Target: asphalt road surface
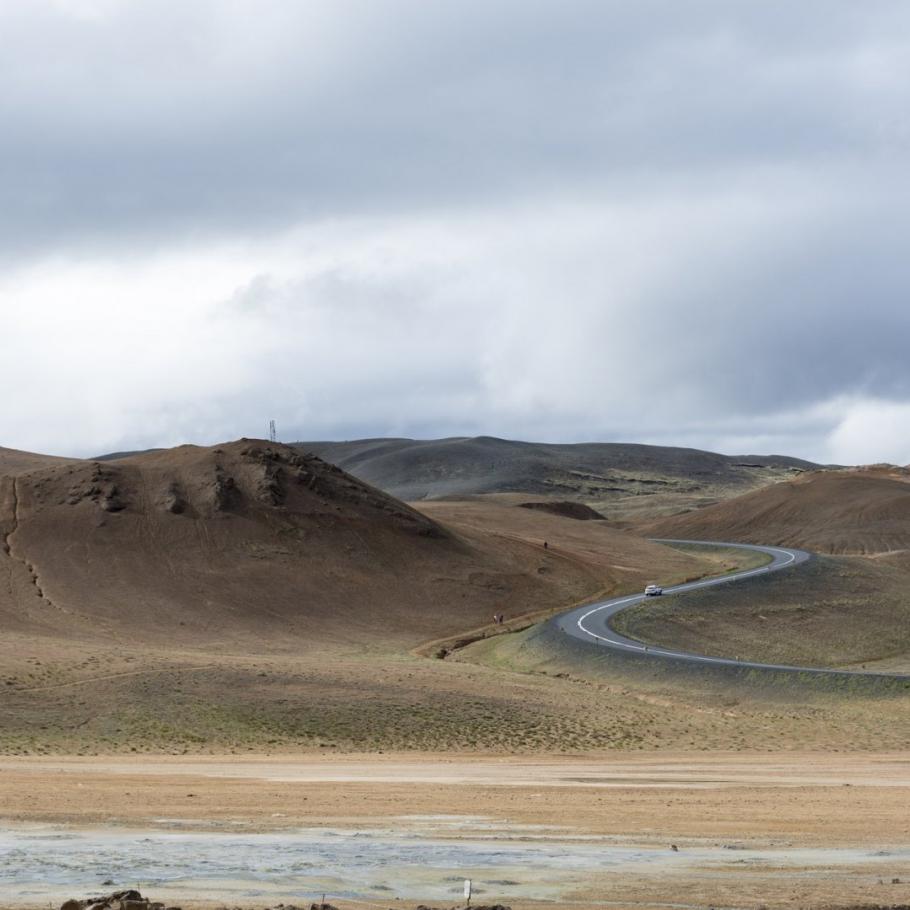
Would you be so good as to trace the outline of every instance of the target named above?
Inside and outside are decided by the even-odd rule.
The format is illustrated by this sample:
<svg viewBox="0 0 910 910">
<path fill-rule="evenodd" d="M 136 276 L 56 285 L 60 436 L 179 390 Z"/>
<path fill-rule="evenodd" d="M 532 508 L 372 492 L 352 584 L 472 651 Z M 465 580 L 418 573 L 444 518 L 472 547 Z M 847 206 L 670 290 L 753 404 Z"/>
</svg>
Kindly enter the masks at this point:
<svg viewBox="0 0 910 910">
<path fill-rule="evenodd" d="M 646 599 L 642 593 L 612 599 L 574 609 L 556 618 L 557 625 L 566 633 L 592 645 L 638 655 L 717 666 L 779 670 L 821 674 L 842 674 L 850 671 L 757 663 L 728 658 L 699 655 L 645 644 L 620 634 L 612 628 L 611 621 L 619 612 Z M 725 584 L 794 567 L 807 561 L 811 554 L 801 550 L 786 548 L 733 543 L 686 540 L 655 540 L 659 544 L 692 544 L 752 550 L 769 555 L 772 561 L 762 567 L 664 588 L 664 596 Z M 854 675 L 883 675 L 894 676 L 899 674 L 872 674 L 861 671 Z"/>
</svg>

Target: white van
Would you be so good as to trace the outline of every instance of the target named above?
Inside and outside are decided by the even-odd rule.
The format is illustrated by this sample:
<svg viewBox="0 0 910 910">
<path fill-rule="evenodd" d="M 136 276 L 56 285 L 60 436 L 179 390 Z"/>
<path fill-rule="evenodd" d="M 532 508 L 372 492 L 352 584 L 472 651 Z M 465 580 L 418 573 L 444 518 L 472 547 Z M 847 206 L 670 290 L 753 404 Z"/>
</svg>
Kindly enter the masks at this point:
<svg viewBox="0 0 910 910">
<path fill-rule="evenodd" d="M 646 587 L 644 592 L 645 596 L 658 596 L 662 595 L 663 591 L 661 587 L 655 584 L 650 584 L 646 586 Z"/>
</svg>

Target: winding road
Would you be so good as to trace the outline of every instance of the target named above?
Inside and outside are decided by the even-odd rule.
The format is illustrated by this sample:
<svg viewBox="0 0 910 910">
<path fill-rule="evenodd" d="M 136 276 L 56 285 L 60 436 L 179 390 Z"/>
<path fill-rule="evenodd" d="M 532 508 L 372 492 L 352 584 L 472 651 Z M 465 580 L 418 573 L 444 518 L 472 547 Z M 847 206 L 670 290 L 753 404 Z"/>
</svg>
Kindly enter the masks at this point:
<svg viewBox="0 0 910 910">
<path fill-rule="evenodd" d="M 711 666 L 784 671 L 814 674 L 847 674 L 861 676 L 903 676 L 900 674 L 876 674 L 864 671 L 853 671 L 749 662 L 736 659 L 701 655 L 645 644 L 621 634 L 612 628 L 611 621 L 621 611 L 646 599 L 643 593 L 612 599 L 574 609 L 555 618 L 556 625 L 567 634 L 593 645 L 627 653 Z M 810 559 L 811 553 L 796 549 L 736 543 L 690 540 L 659 540 L 654 543 L 701 545 L 750 550 L 769 555 L 772 561 L 761 567 L 664 588 L 664 595 L 682 593 L 768 574 L 796 566 Z"/>
</svg>

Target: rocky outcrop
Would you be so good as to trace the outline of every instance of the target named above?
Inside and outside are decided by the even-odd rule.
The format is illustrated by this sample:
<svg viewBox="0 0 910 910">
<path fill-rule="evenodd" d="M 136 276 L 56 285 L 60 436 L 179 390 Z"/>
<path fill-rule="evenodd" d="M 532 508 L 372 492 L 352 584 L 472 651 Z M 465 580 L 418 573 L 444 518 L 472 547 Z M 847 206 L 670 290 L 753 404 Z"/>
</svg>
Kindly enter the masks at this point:
<svg viewBox="0 0 910 910">
<path fill-rule="evenodd" d="M 101 896 L 94 896 L 83 899 L 70 899 L 62 904 L 61 910 L 180 910 L 180 907 L 168 907 L 163 903 L 155 902 L 143 897 L 138 890 L 128 889 Z"/>
<path fill-rule="evenodd" d="M 178 907 L 168 907 L 163 903 L 151 901 L 135 890 L 116 891 L 110 895 L 80 899 L 71 899 L 63 903 L 60 910 L 182 910 Z M 470 908 L 459 906 L 450 908 L 450 910 L 512 910 L 509 906 L 496 904 L 492 905 L 477 905 Z M 334 905 L 324 902 L 310 903 L 308 910 L 339 910 Z M 303 906 L 279 904 L 264 910 L 306 910 Z M 415 910 L 441 910 L 441 909 L 418 904 Z"/>
<path fill-rule="evenodd" d="M 211 486 L 212 505 L 215 511 L 227 511 L 237 498 L 237 489 L 235 479 L 226 473 L 220 465 L 216 465 L 214 479 Z"/>
<path fill-rule="evenodd" d="M 533 501 L 519 504 L 522 508 L 546 512 L 563 517 L 578 520 L 604 520 L 606 516 L 582 503 L 567 501 Z"/>
<path fill-rule="evenodd" d="M 122 492 L 116 483 L 114 471 L 95 462 L 87 472 L 78 470 L 65 499 L 66 504 L 76 505 L 86 500 L 96 503 L 104 512 L 119 512 L 127 508 L 127 504 Z"/>
<path fill-rule="evenodd" d="M 166 487 L 160 499 L 160 503 L 164 510 L 172 514 L 182 514 L 186 509 L 187 502 L 176 481 L 172 481 Z"/>
</svg>

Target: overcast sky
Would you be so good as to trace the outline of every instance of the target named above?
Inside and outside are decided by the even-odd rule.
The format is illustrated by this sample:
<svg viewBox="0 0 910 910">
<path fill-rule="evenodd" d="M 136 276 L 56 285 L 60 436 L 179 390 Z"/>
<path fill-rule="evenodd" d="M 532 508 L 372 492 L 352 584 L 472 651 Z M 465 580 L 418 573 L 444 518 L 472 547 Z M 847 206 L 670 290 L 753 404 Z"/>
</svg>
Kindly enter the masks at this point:
<svg viewBox="0 0 910 910">
<path fill-rule="evenodd" d="M 785 453 L 827 462 L 910 461 L 910 3 L 873 0 L 254 0 L 2 0 L 0 18 L 0 446 L 86 456 L 112 450 L 265 435 L 273 417 L 284 440 L 482 434 L 549 441 L 633 441 L 696 446 L 731 453 Z"/>
</svg>

